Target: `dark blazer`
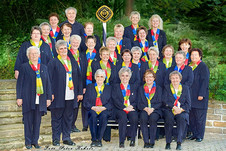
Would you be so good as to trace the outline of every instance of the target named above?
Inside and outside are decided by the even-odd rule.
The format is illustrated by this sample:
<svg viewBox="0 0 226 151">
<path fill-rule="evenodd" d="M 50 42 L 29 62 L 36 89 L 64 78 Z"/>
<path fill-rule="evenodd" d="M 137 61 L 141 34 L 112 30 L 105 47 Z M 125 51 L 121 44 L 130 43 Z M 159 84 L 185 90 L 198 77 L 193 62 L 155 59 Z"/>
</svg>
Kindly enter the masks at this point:
<svg viewBox="0 0 226 151">
<path fill-rule="evenodd" d="M 81 36 L 82 37 L 83 36 L 85 32 L 84 33 L 84 28 L 82 24 L 81 24 L 76 21 L 75 20 L 74 24 L 70 24 L 72 25 L 72 30 L 71 35 L 75 35 L 76 34 Z M 58 26 L 60 27 L 65 23 L 69 23 L 69 21 L 67 20 L 63 22 Z M 58 35 L 60 35 L 58 36 L 62 35 L 61 29 Z"/>
<path fill-rule="evenodd" d="M 140 85 L 140 80 L 141 82 L 140 78 L 140 74 L 139 69 L 137 64 L 132 63 L 131 69 L 132 75 L 129 82 L 130 84 L 134 84 L 137 89 Z M 116 83 L 120 83 L 121 81 L 118 74 L 119 71 L 122 67 L 122 62 L 118 62 L 116 65 Z"/>
<path fill-rule="evenodd" d="M 185 86 L 187 85 L 182 85 L 182 93 L 178 101 L 180 102 L 180 107 L 184 109 L 185 111 L 183 112 L 189 113 L 191 106 L 191 101 L 189 87 Z M 170 86 L 171 85 L 166 85 L 164 90 L 163 93 L 163 99 L 162 97 L 163 103 L 163 109 L 172 111 L 172 109 L 174 106 L 175 99 L 171 91 Z M 183 114 L 185 119 L 186 119 L 187 123 L 189 121 L 189 117 L 188 114 Z"/>
<path fill-rule="evenodd" d="M 19 50 L 15 64 L 14 70 L 18 70 L 18 71 L 20 70 L 20 66 L 24 63 L 25 63 L 29 61 L 26 54 L 27 48 L 28 48 L 33 45 L 29 42 L 31 41 L 27 41 L 23 43 L 22 42 L 21 48 L 20 46 Z M 48 63 L 52 58 L 51 50 L 50 49 L 49 45 L 43 42 L 41 46 L 40 47 L 41 63 L 45 65 L 49 64 Z"/>
<path fill-rule="evenodd" d="M 209 90 L 209 78 L 210 74 L 209 70 L 207 66 L 204 62 L 200 62 L 200 63 L 193 72 L 194 74 L 194 81 L 191 87 L 191 97 L 192 101 L 191 104 L 192 108 L 204 109 L 208 109 Z M 198 98 L 198 96 L 203 96 L 203 100 L 199 101 Z"/>
<path fill-rule="evenodd" d="M 167 40 L 165 32 L 162 30 L 160 30 L 159 36 L 158 39 L 157 43 L 158 42 L 159 53 L 160 51 L 159 56 L 161 59 L 163 57 L 161 52 L 162 52 L 163 47 L 167 44 Z M 152 47 L 153 46 L 154 46 L 152 37 L 151 33 L 151 29 L 149 29 L 148 32 L 147 39 Z"/>
<path fill-rule="evenodd" d="M 171 67 L 176 65 L 175 59 L 174 55 L 172 58 L 172 62 Z M 164 64 L 163 62 L 163 58 L 161 58 L 158 60 Z M 168 70 L 167 68 L 166 70 Z M 166 65 L 165 66 L 166 68 Z"/>
<path fill-rule="evenodd" d="M 161 108 L 162 104 L 162 99 L 161 101 L 162 93 L 162 88 L 160 86 L 156 86 L 156 91 L 152 99 L 151 100 L 151 107 L 155 109 L 154 112 L 160 114 L 158 115 L 162 116 Z M 140 111 L 141 111 L 146 107 L 148 107 L 148 101 L 144 93 L 144 87 L 143 85 L 139 87 L 138 92 L 138 101 L 137 106 Z"/>
<path fill-rule="evenodd" d="M 131 25 L 126 27 L 125 28 L 123 37 L 125 37 L 129 39 L 131 43 L 131 46 L 134 40 L 134 36 L 133 31 L 131 27 Z"/>
<path fill-rule="evenodd" d="M 94 77 L 95 73 L 98 69 L 102 69 L 100 65 L 100 61 L 94 61 L 94 63 L 93 61 L 91 65 L 92 69 L 92 83 L 95 83 L 96 81 Z M 109 80 L 109 84 L 111 85 L 115 83 L 116 77 L 116 66 L 115 66 L 109 61 L 108 61 L 111 67 L 111 74 Z M 106 80 L 105 81 L 106 83 Z"/>
<path fill-rule="evenodd" d="M 124 37 L 122 41 L 122 45 L 121 52 L 125 49 L 127 49 L 131 50 L 131 48 L 132 48 L 130 39 L 129 39 L 125 37 Z"/>
<path fill-rule="evenodd" d="M 80 43 L 81 50 L 82 52 L 86 52 L 87 48 L 86 44 L 85 43 L 85 39 L 86 39 L 84 35 L 82 36 L 81 37 L 82 41 L 81 39 L 81 45 Z M 99 50 L 101 47 L 102 46 L 101 43 L 99 36 L 95 35 L 94 35 L 96 39 L 96 46 L 95 47 L 96 51 L 100 52 L 99 51 Z"/>
<path fill-rule="evenodd" d="M 138 40 L 135 41 L 134 40 L 132 46 L 135 47 L 133 46 L 137 46 L 141 48 L 140 44 Z M 148 44 L 149 46 L 147 47 L 151 47 L 151 45 L 149 41 L 148 40 Z M 141 58 L 145 55 L 144 54 L 142 50 L 141 49 L 142 53 Z M 149 60 L 148 51 L 147 53 L 147 57 Z"/>
<path fill-rule="evenodd" d="M 90 83 L 87 87 L 83 102 L 84 103 L 84 107 L 88 110 L 92 110 L 91 109 L 94 105 L 95 107 L 97 94 L 95 89 L 95 85 L 93 82 L 91 85 Z M 111 110 L 113 106 L 112 107 L 111 97 L 111 93 L 112 89 L 111 86 L 107 85 L 105 85 L 103 92 L 100 97 L 101 98 L 102 106 L 106 107 L 108 109 L 106 110 Z"/>
<path fill-rule="evenodd" d="M 117 54 L 117 58 L 116 65 L 117 63 L 122 61 L 122 57 L 120 53 L 119 55 L 118 52 L 117 48 L 115 48 L 116 56 Z M 113 63 L 113 62 L 112 61 L 112 63 Z"/>
<path fill-rule="evenodd" d="M 182 77 L 181 84 L 187 85 L 190 89 L 192 84 L 193 83 L 194 77 L 194 75 L 191 68 L 192 67 L 186 66 L 185 67 L 182 72 L 181 71 Z M 165 75 L 165 82 L 164 84 L 166 85 L 171 83 L 171 81 L 169 79 L 169 74 L 173 71 L 174 71 L 175 66 L 171 66 L 173 67 L 170 67 L 167 71 Z"/>
<path fill-rule="evenodd" d="M 64 67 L 57 57 L 51 60 L 48 65 L 49 74 L 52 88 L 52 93 L 54 96 L 54 100 L 51 105 L 50 108 L 64 108 L 65 106 L 65 98 L 66 80 L 66 71 Z M 74 86 L 74 108 L 77 108 L 78 106 L 77 99 L 77 95 L 82 95 L 82 86 L 81 73 L 77 63 L 74 59 L 71 59 L 72 69 L 72 79 Z"/>
<path fill-rule="evenodd" d="M 58 53 L 56 52 L 55 41 L 51 36 L 49 36 L 52 44 L 52 51 L 51 55 L 53 52 L 54 58 L 58 56 Z M 43 42 L 43 43 L 45 42 L 41 39 Z"/>
<path fill-rule="evenodd" d="M 120 84 L 115 84 L 114 86 L 113 84 L 112 91 L 112 100 L 115 108 L 117 108 L 119 110 L 123 110 L 126 106 L 124 104 L 124 99 L 120 86 Z M 137 88 L 134 86 L 136 85 L 130 84 L 130 90 L 131 94 L 129 98 L 130 104 L 131 105 L 134 107 L 135 110 L 137 107 Z"/>
<path fill-rule="evenodd" d="M 159 65 L 156 73 L 156 78 L 155 82 L 156 80 L 156 85 L 158 85 L 163 88 L 164 86 L 164 80 L 166 69 L 165 64 L 163 64 L 163 63 L 159 61 Z M 147 69 L 150 69 L 148 63 L 149 62 L 144 62 L 143 65 L 140 70 L 141 70 L 141 76 L 142 78 L 144 74 Z M 144 84 L 144 82 L 141 83 Z"/>
<path fill-rule="evenodd" d="M 36 75 L 35 71 L 31 68 L 30 64 L 28 62 L 21 65 L 20 72 L 17 82 L 16 91 L 17 89 L 17 99 L 22 99 L 23 101 L 22 108 L 22 112 L 25 113 L 31 110 L 35 110 L 36 92 Z M 47 110 L 47 106 L 46 101 L 52 99 L 51 88 L 51 87 L 47 66 L 46 66 L 42 64 L 40 66 L 40 74 L 42 81 L 43 86 L 44 94 L 41 94 L 39 98 L 39 110 L 42 111 L 46 112 Z"/>
<path fill-rule="evenodd" d="M 81 72 L 82 82 L 83 88 L 85 88 L 86 82 L 86 68 L 88 67 L 85 67 L 84 58 L 84 54 L 79 50 L 81 49 L 78 49 L 79 53 L 79 58 L 80 68 L 79 68 Z M 71 59 L 72 59 L 77 62 L 73 56 L 70 50 L 68 50 L 68 55 L 70 58 Z"/>
</svg>

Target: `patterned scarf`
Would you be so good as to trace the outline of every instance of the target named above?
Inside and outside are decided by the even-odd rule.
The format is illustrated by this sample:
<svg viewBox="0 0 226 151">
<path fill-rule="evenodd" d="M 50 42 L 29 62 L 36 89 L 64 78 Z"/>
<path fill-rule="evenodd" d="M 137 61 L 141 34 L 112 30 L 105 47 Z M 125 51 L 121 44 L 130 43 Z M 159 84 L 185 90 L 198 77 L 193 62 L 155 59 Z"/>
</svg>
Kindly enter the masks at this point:
<svg viewBox="0 0 226 151">
<path fill-rule="evenodd" d="M 114 57 L 112 59 L 111 55 L 109 58 L 110 62 L 114 64 L 115 65 L 116 65 L 117 59 L 117 55 L 115 51 L 114 52 Z"/>
<path fill-rule="evenodd" d="M 72 79 L 72 67 L 71 62 L 69 57 L 67 55 L 67 62 L 68 66 L 66 65 L 64 61 L 59 54 L 57 57 L 64 67 L 66 71 L 67 72 L 69 77 L 68 86 L 70 89 L 71 90 L 75 89 L 74 88 L 73 82 Z"/>
<path fill-rule="evenodd" d="M 117 46 L 118 54 L 121 55 L 122 42 L 123 40 L 122 38 L 119 43 L 117 41 Z"/>
<path fill-rule="evenodd" d="M 95 89 L 97 94 L 95 106 L 102 106 L 102 102 L 100 97 L 103 92 L 105 85 L 104 84 L 102 85 L 100 91 L 97 85 L 97 83 L 95 83 Z M 95 113 L 99 114 L 98 115 L 103 111 L 100 111 Z"/>
<path fill-rule="evenodd" d="M 165 63 L 166 69 L 167 69 L 171 67 L 172 63 L 172 56 L 170 59 L 169 63 L 167 65 L 167 62 L 164 56 L 163 61 L 164 65 Z"/>
<path fill-rule="evenodd" d="M 149 90 L 149 89 L 146 83 L 144 85 L 144 92 L 145 96 L 148 101 L 148 107 L 151 108 L 151 100 L 155 94 L 156 90 L 156 84 L 154 80 L 150 93 Z"/>
<path fill-rule="evenodd" d="M 46 41 L 42 35 L 41 38 L 45 43 L 49 45 L 53 59 L 54 57 L 54 55 L 52 49 L 52 45 L 51 40 L 49 36 L 48 36 Z"/>
<path fill-rule="evenodd" d="M 192 62 L 188 65 L 192 68 L 193 72 L 202 61 L 200 59 L 198 62 L 193 65 L 193 62 Z"/>
<path fill-rule="evenodd" d="M 150 60 L 149 59 L 148 64 L 149 68 L 155 72 L 156 73 L 158 69 L 159 63 L 159 61 L 157 59 L 154 67 L 153 69 L 153 66 Z"/>
<path fill-rule="evenodd" d="M 136 29 L 135 29 L 132 24 L 131 26 L 134 37 L 134 41 L 138 40 L 137 35 L 137 28 L 139 28 L 139 26 L 138 24 Z"/>
<path fill-rule="evenodd" d="M 32 46 L 36 46 L 36 45 L 34 41 L 30 39 L 30 42 Z M 40 48 L 42 44 L 42 41 L 40 39 L 39 44 L 37 47 Z"/>
<path fill-rule="evenodd" d="M 138 65 L 137 63 L 139 70 L 141 66 L 141 64 L 140 59 L 138 63 Z M 137 64 L 133 61 L 132 59 L 132 63 Z"/>
<path fill-rule="evenodd" d="M 187 51 L 186 58 L 186 59 L 184 64 L 187 65 L 188 65 L 189 57 L 189 53 Z"/>
<path fill-rule="evenodd" d="M 70 40 L 69 43 L 66 41 L 65 37 L 63 35 L 63 40 L 67 42 L 67 46 L 68 50 L 72 49 L 71 48 Z"/>
<path fill-rule="evenodd" d="M 54 35 L 53 31 L 51 27 L 50 34 L 50 35 L 54 40 L 55 42 L 56 40 L 57 35 L 58 36 L 60 29 L 60 27 L 58 25 L 57 27 Z"/>
<path fill-rule="evenodd" d="M 174 71 L 178 71 L 181 73 L 185 67 L 185 64 L 184 64 L 180 67 L 179 71 L 177 66 L 178 65 L 175 66 Z"/>
<path fill-rule="evenodd" d="M 157 35 L 154 35 L 154 31 L 152 29 L 151 32 L 152 38 L 154 47 L 158 48 L 158 43 L 157 43 L 160 31 L 160 29 L 157 29 L 156 34 Z"/>
<path fill-rule="evenodd" d="M 85 32 L 84 35 L 85 39 L 87 36 L 87 34 Z"/>
<path fill-rule="evenodd" d="M 123 68 L 127 67 L 126 66 L 124 61 L 123 60 L 122 67 Z M 130 69 L 131 69 L 132 63 L 131 61 L 128 67 Z"/>
<path fill-rule="evenodd" d="M 72 49 L 71 47 L 70 51 L 77 62 L 80 69 L 81 70 L 79 58 L 79 51 L 77 50 L 76 54 Z"/>
<path fill-rule="evenodd" d="M 143 56 L 141 59 L 143 62 L 147 62 L 148 60 L 147 53 L 149 46 L 149 44 L 147 40 L 145 38 L 145 48 L 143 45 L 140 39 L 138 40 L 139 42 L 140 48 L 141 48 L 144 55 Z"/>
<path fill-rule="evenodd" d="M 33 65 L 31 61 L 29 61 L 29 63 L 32 69 L 35 71 L 36 75 L 36 92 L 38 96 L 39 96 L 44 93 L 42 81 L 40 74 L 40 66 L 41 60 L 42 59 L 38 58 L 38 63 L 37 68 Z"/>
<path fill-rule="evenodd" d="M 87 75 L 86 84 L 87 85 L 92 83 L 92 71 L 91 64 L 94 59 L 96 55 L 96 49 L 93 50 L 92 55 L 90 53 L 88 49 L 86 51 L 86 56 L 88 63 L 86 77 Z"/>
<path fill-rule="evenodd" d="M 171 82 L 170 87 L 171 91 L 175 99 L 174 106 L 178 107 L 179 109 L 180 107 L 180 102 L 178 101 L 182 93 L 182 87 L 181 83 L 180 83 L 177 94 L 176 93 L 176 92 Z M 173 108 L 172 110 L 173 114 L 175 115 Z"/>
<path fill-rule="evenodd" d="M 121 82 L 120 85 L 121 90 L 124 100 L 124 104 L 127 108 L 129 105 L 128 103 L 131 92 L 130 91 L 130 87 L 129 83 L 127 86 L 127 90 L 125 90 L 124 86 Z M 127 115 L 129 112 L 124 110 L 126 113 Z"/>
<path fill-rule="evenodd" d="M 109 62 L 107 62 L 107 66 L 106 67 L 101 59 L 100 64 L 101 67 L 103 71 L 104 69 L 106 76 L 106 84 L 109 85 L 109 79 L 111 75 L 111 67 Z"/>
</svg>

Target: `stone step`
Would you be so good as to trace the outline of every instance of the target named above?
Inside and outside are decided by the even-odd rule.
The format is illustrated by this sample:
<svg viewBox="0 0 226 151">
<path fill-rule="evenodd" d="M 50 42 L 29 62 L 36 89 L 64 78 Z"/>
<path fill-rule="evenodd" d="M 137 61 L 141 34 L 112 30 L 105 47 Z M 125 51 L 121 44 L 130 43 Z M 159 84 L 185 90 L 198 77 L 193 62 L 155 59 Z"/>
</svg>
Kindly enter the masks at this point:
<svg viewBox="0 0 226 151">
<path fill-rule="evenodd" d="M 0 89 L 0 95 L 6 94 L 10 95 L 11 94 L 16 94 L 16 89 Z"/>
<path fill-rule="evenodd" d="M 4 101 L 0 101 L 0 112 L 10 112 L 8 111 L 13 112 L 20 112 L 18 111 L 22 112 L 22 107 L 18 107 L 16 103 L 16 100 L 6 100 Z"/>
<path fill-rule="evenodd" d="M 15 100 L 16 102 L 16 94 L 1 94 L 0 97 L 0 103 L 1 101 L 10 100 Z"/>
<path fill-rule="evenodd" d="M 22 112 L 21 111 L 19 112 L 0 112 L 0 118 L 9 118 L 22 117 Z"/>
<path fill-rule="evenodd" d="M 16 89 L 16 80 L 15 79 L 12 79 L 8 80 L 0 80 L 0 88 L 1 90 L 6 89 Z"/>
</svg>

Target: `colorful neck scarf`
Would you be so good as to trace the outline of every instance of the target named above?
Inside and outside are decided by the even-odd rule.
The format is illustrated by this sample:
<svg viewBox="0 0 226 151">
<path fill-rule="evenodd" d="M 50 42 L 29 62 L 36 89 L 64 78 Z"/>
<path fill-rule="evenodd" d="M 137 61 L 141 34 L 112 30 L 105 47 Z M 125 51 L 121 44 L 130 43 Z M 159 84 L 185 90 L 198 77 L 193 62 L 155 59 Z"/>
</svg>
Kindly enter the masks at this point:
<svg viewBox="0 0 226 151">
<path fill-rule="evenodd" d="M 134 37 L 134 41 L 136 41 L 138 39 L 137 36 L 137 28 L 139 28 L 139 25 L 137 25 L 136 29 L 135 29 L 132 24 L 131 26 Z"/>
<path fill-rule="evenodd" d="M 189 53 L 187 51 L 186 58 L 186 59 L 184 64 L 187 65 L 188 65 L 189 57 Z"/>
<path fill-rule="evenodd" d="M 156 34 L 155 36 L 153 29 L 152 31 L 151 29 L 151 33 L 154 47 L 157 47 L 158 49 L 158 43 L 157 43 L 160 31 L 160 29 L 157 29 Z"/>
<path fill-rule="evenodd" d="M 79 58 L 79 51 L 77 50 L 76 54 L 72 49 L 71 47 L 70 51 L 77 62 L 80 69 L 81 70 Z"/>
<path fill-rule="evenodd" d="M 32 69 L 35 71 L 36 75 L 36 94 L 39 96 L 44 93 L 42 81 L 40 74 L 40 64 L 41 60 L 42 59 L 38 58 L 38 63 L 37 68 L 33 65 L 31 61 L 29 61 L 29 63 Z"/>
<path fill-rule="evenodd" d="M 140 48 L 141 48 L 143 53 L 143 57 L 140 59 L 144 62 L 147 62 L 148 60 L 147 52 L 149 47 L 148 41 L 145 39 L 145 48 L 143 45 L 140 39 L 138 40 L 139 42 Z"/>
<path fill-rule="evenodd" d="M 141 64 L 140 59 L 138 63 L 138 65 L 137 63 L 139 70 L 141 66 Z M 134 63 L 135 65 L 135 63 L 132 59 L 132 63 Z"/>
<path fill-rule="evenodd" d="M 72 79 L 72 67 L 71 62 L 69 57 L 67 55 L 67 64 L 69 65 L 66 65 L 64 61 L 59 54 L 57 57 L 64 67 L 66 71 L 67 72 L 69 77 L 68 86 L 70 89 L 71 90 L 75 89 L 74 88 L 73 82 Z"/>
<path fill-rule="evenodd" d="M 103 71 L 104 69 L 106 76 L 106 84 L 109 85 L 109 79 L 111 75 L 111 67 L 109 62 L 107 62 L 107 66 L 106 67 L 101 59 L 100 64 L 101 67 Z"/>
<path fill-rule="evenodd" d="M 87 75 L 86 84 L 87 85 L 92 83 L 92 71 L 91 64 L 94 59 L 96 55 L 96 49 L 93 50 L 92 55 L 90 53 L 88 49 L 86 51 L 86 55 L 87 61 L 88 63 L 86 77 Z"/>
<path fill-rule="evenodd" d="M 167 62 L 164 56 L 163 61 L 164 65 L 165 63 L 166 69 L 167 69 L 171 67 L 172 63 L 172 56 L 170 59 L 169 63 L 167 65 Z"/>
<path fill-rule="evenodd" d="M 130 86 L 128 83 L 127 87 L 127 90 L 125 90 L 125 88 L 123 84 L 121 83 L 120 82 L 120 86 L 124 100 L 124 104 L 127 108 L 129 105 L 128 103 L 131 92 L 130 91 Z"/>
<path fill-rule="evenodd" d="M 148 101 L 148 107 L 151 108 L 151 100 L 155 94 L 156 90 L 156 84 L 154 80 L 150 93 L 149 90 L 149 89 L 146 83 L 144 85 L 144 92 L 145 96 Z"/>
<path fill-rule="evenodd" d="M 170 87 L 171 91 L 175 99 L 174 106 L 179 107 L 181 107 L 179 105 L 179 101 L 178 101 L 182 93 L 182 87 L 181 83 L 180 83 L 177 94 L 176 93 L 176 92 L 171 82 Z"/>
<path fill-rule="evenodd" d="M 50 34 L 50 35 L 54 40 L 55 42 L 56 40 L 57 35 L 58 36 L 60 29 L 60 27 L 58 25 L 57 27 L 54 35 L 53 31 L 51 27 Z"/>
<path fill-rule="evenodd" d="M 32 46 L 36 46 L 36 45 L 34 41 L 30 39 L 30 42 Z M 40 39 L 39 44 L 37 47 L 40 48 L 42 44 L 42 41 Z"/>
<path fill-rule="evenodd" d="M 87 36 L 87 34 L 85 32 L 84 35 L 85 39 Z"/>
<path fill-rule="evenodd" d="M 67 42 L 67 46 L 68 50 L 72 49 L 71 48 L 70 40 L 69 43 L 66 41 L 65 37 L 63 35 L 63 40 Z"/>
<path fill-rule="evenodd" d="M 185 64 L 183 64 L 180 68 L 179 70 L 177 64 L 174 69 L 174 71 L 179 71 L 181 73 L 185 67 Z"/>
<path fill-rule="evenodd" d="M 50 48 L 52 56 L 54 59 L 54 55 L 52 49 L 52 45 L 51 40 L 49 36 L 48 36 L 46 41 L 42 35 L 41 38 L 44 42 L 48 44 Z M 47 41 L 48 41 L 48 42 L 47 43 Z"/>
<path fill-rule="evenodd" d="M 194 64 L 194 67 L 193 65 L 192 67 L 193 63 L 192 61 L 189 65 L 192 69 L 194 71 L 200 63 L 201 62 L 203 61 L 199 60 L 198 62 Z"/>
<path fill-rule="evenodd" d="M 114 54 L 113 59 L 110 55 L 109 59 L 111 63 L 112 62 L 115 66 L 116 65 L 117 59 L 117 55 L 115 51 L 114 50 Z"/>
<path fill-rule="evenodd" d="M 153 66 L 150 60 L 148 62 L 149 68 L 155 72 L 156 73 L 158 69 L 159 63 L 159 61 L 157 59 L 154 67 L 153 69 Z"/>
<path fill-rule="evenodd" d="M 118 54 L 121 55 L 122 42 L 123 40 L 122 38 L 119 43 L 117 41 L 117 46 Z"/>
<path fill-rule="evenodd" d="M 97 83 L 95 83 L 95 89 L 97 94 L 95 106 L 102 106 L 102 102 L 100 96 L 102 95 L 105 85 L 104 84 L 102 85 L 100 91 L 97 85 Z M 102 112 L 100 111 L 101 112 L 96 112 L 98 115 Z"/>
<path fill-rule="evenodd" d="M 126 66 L 124 61 L 123 60 L 122 67 L 123 68 L 127 67 Z M 131 69 L 132 63 L 131 61 L 128 67 L 130 69 Z"/>
</svg>

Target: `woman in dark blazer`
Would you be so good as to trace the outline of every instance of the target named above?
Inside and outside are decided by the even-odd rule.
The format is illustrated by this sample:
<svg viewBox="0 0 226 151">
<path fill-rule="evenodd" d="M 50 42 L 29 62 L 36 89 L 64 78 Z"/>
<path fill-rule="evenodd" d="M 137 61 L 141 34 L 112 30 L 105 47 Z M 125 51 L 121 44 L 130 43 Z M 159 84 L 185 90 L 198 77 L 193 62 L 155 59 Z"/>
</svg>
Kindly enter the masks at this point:
<svg viewBox="0 0 226 151">
<path fill-rule="evenodd" d="M 160 60 L 158 60 L 165 64 L 166 70 L 168 70 L 168 68 L 169 68 L 176 65 L 175 60 L 174 53 L 174 49 L 172 45 L 165 45 L 162 50 L 163 59 L 162 57 Z"/>
<path fill-rule="evenodd" d="M 141 66 L 141 76 L 143 76 L 146 70 L 149 69 L 153 70 L 156 74 L 156 77 L 158 77 L 156 80 L 156 84 L 163 88 L 164 86 L 164 78 L 166 69 L 164 64 L 161 62 L 157 60 L 158 56 L 159 56 L 159 52 L 157 48 L 155 47 L 150 47 L 148 51 L 149 59 L 149 61 L 148 62 L 144 62 L 144 64 L 145 65 Z"/>
<path fill-rule="evenodd" d="M 163 102 L 164 106 L 163 113 L 165 121 L 164 125 L 165 129 L 166 139 L 166 145 L 165 149 L 171 149 L 170 144 L 172 140 L 172 132 L 174 123 L 174 119 L 175 120 L 177 127 L 177 145 L 176 150 L 181 150 L 181 145 L 186 127 L 187 124 L 189 124 L 189 112 L 191 105 L 191 101 L 189 88 L 187 86 L 180 83 L 182 79 L 182 75 L 177 71 L 172 71 L 169 76 L 171 81 L 171 83 L 165 86 L 165 88 L 163 96 Z"/>
<path fill-rule="evenodd" d="M 58 25 L 59 21 L 59 15 L 56 13 L 50 13 L 49 18 L 48 16 L 50 26 L 51 26 L 50 34 L 49 35 L 54 41 L 55 43 L 56 41 L 56 39 L 60 34 L 61 33 L 60 28 Z"/>
<path fill-rule="evenodd" d="M 48 63 L 52 58 L 51 50 L 50 49 L 49 45 L 45 43 L 40 40 L 41 36 L 41 32 L 42 34 L 40 27 L 36 26 L 33 26 L 31 29 L 31 37 L 30 41 L 27 41 L 23 43 L 19 49 L 19 51 L 16 60 L 14 68 L 15 74 L 15 78 L 17 79 L 19 74 L 20 66 L 24 63 L 28 62 L 29 61 L 26 55 L 26 50 L 31 46 L 36 46 L 40 49 L 41 63 L 45 65 L 49 64 Z"/>
<path fill-rule="evenodd" d="M 70 138 L 71 128 L 73 117 L 73 109 L 78 107 L 78 101 L 83 99 L 82 86 L 81 72 L 80 71 L 77 63 L 74 59 L 70 59 L 68 56 L 67 42 L 63 40 L 58 40 L 56 44 L 56 49 L 58 54 L 57 58 L 52 59 L 50 63 L 49 61 L 48 68 L 51 82 L 52 86 L 52 95 L 53 101 L 50 107 L 51 115 L 52 134 L 53 146 L 60 146 L 60 136 L 62 132 L 62 136 L 63 144 L 72 145 L 76 145 Z"/>
<path fill-rule="evenodd" d="M 193 134 L 194 135 L 190 137 L 191 140 L 196 139 L 197 142 L 201 142 L 203 140 L 204 136 L 206 119 L 207 111 L 208 107 L 209 91 L 209 77 L 210 75 L 209 70 L 206 64 L 201 60 L 202 58 L 202 51 L 199 49 L 195 48 L 190 51 L 191 61 L 192 61 L 189 66 L 191 66 L 194 74 L 194 81 L 191 87 L 191 101 L 190 122 L 190 126 Z"/>
<path fill-rule="evenodd" d="M 150 69 L 148 69 L 144 74 L 143 80 L 145 81 L 145 84 L 139 87 L 138 92 L 138 101 L 137 105 L 139 110 L 140 110 L 140 122 L 144 143 L 144 148 L 153 148 L 155 143 L 156 134 L 157 128 L 157 122 L 160 117 L 161 119 L 162 113 L 161 109 L 162 101 L 161 103 L 162 90 L 160 86 L 157 86 L 154 80 L 156 79 L 156 74 Z M 150 128 L 148 128 L 148 123 L 150 126 Z"/>
<path fill-rule="evenodd" d="M 192 71 L 191 67 L 187 66 L 184 64 L 185 60 L 186 57 L 184 52 L 182 51 L 177 51 L 175 55 L 175 59 L 176 65 L 169 68 L 166 73 L 165 78 L 165 83 L 164 83 L 165 85 L 170 84 L 169 75 L 172 71 L 177 71 L 181 73 L 182 75 L 182 79 L 181 83 L 188 86 L 189 88 L 190 89 L 194 79 L 194 75 Z"/>
<path fill-rule="evenodd" d="M 138 115 L 136 109 L 137 103 L 136 92 L 137 94 L 136 86 L 132 84 L 129 84 L 130 79 L 132 75 L 132 73 L 130 69 L 126 67 L 125 68 L 121 68 L 119 72 L 119 75 L 121 82 L 120 84 L 115 84 L 112 89 L 112 95 L 113 103 L 115 107 L 114 113 L 116 121 L 119 123 L 119 146 L 120 148 L 124 148 L 124 143 L 126 135 L 127 125 L 127 121 L 131 122 L 130 123 L 130 131 L 131 139 L 130 146 L 135 146 L 135 140 L 137 128 L 138 120 Z"/>
<path fill-rule="evenodd" d="M 140 75 L 138 65 L 131 62 L 132 58 L 132 54 L 130 50 L 126 49 L 124 51 L 123 49 L 122 55 L 121 53 L 123 61 L 122 62 L 118 62 L 116 65 L 116 69 L 117 73 L 118 73 L 120 69 L 126 67 L 130 69 L 131 69 L 132 75 L 129 82 L 130 84 L 134 84 L 137 89 L 140 85 Z M 116 83 L 120 83 L 120 77 L 116 75 L 117 76 Z"/>
<path fill-rule="evenodd" d="M 38 144 L 39 134 L 40 130 L 41 118 L 47 110 L 47 108 L 51 103 L 51 85 L 50 83 L 48 71 L 46 66 L 42 64 L 41 65 L 40 57 L 39 59 L 40 52 L 39 48 L 35 46 L 32 46 L 27 49 L 26 53 L 29 60 L 29 62 L 27 62 L 21 65 L 20 69 L 20 73 L 17 82 L 17 88 L 16 86 L 17 94 L 17 102 L 18 106 L 22 106 L 22 110 L 24 126 L 25 145 L 27 149 L 31 149 L 32 145 L 36 148 L 41 148 Z"/>
<path fill-rule="evenodd" d="M 190 39 L 184 38 L 185 39 L 181 39 L 178 44 L 178 51 L 182 51 L 185 52 L 186 56 L 185 65 L 189 65 L 189 64 L 191 61 L 190 54 L 189 54 L 192 48 L 192 43 Z"/>
<path fill-rule="evenodd" d="M 91 64 L 92 69 L 92 73 L 93 79 L 92 77 L 93 82 L 91 83 L 95 83 L 96 81 L 94 77 L 94 72 L 95 74 L 97 70 L 100 69 L 104 70 L 106 74 L 106 79 L 104 83 L 107 85 L 111 85 L 115 83 L 116 77 L 116 68 L 109 60 L 110 52 L 108 48 L 106 47 L 101 47 L 99 52 L 101 60 L 100 61 L 96 61 L 92 62 L 92 66 Z"/>
<path fill-rule="evenodd" d="M 106 128 L 108 120 L 108 117 L 110 117 L 111 113 L 112 106 L 111 101 L 111 86 L 104 84 L 106 77 L 105 71 L 101 69 L 98 69 L 95 73 L 94 77 L 96 82 L 89 85 L 87 87 L 86 93 L 84 99 L 84 105 L 85 107 L 88 111 L 88 118 L 90 130 L 92 138 L 91 148 L 92 147 L 102 147 L 102 141 L 101 143 Z M 97 122 L 99 119 L 99 126 L 97 126 Z"/>
<path fill-rule="evenodd" d="M 106 46 L 110 51 L 110 56 L 109 60 L 112 64 L 116 66 L 117 62 L 121 62 L 122 60 L 121 54 L 119 54 L 116 52 L 117 50 L 116 51 L 117 47 L 116 49 L 117 45 L 117 41 L 115 37 L 108 37 L 106 40 Z"/>
<path fill-rule="evenodd" d="M 42 23 L 41 23 L 39 27 L 40 27 L 42 32 L 41 39 L 42 41 L 49 45 L 51 51 L 52 57 L 53 58 L 57 57 L 58 54 L 57 53 L 55 47 L 55 42 L 54 40 L 50 35 L 51 26 L 48 24 L 50 23 L 44 22 Z"/>
<path fill-rule="evenodd" d="M 129 49 L 130 51 L 131 47 L 131 43 L 130 39 L 129 39 L 125 37 L 123 37 L 124 31 L 124 26 L 121 24 L 116 24 L 114 27 L 114 36 L 116 39 L 117 43 L 116 50 L 117 54 L 121 54 L 121 52 L 125 49 Z"/>
<path fill-rule="evenodd" d="M 163 52 L 162 51 L 163 47 L 167 44 L 167 40 L 165 32 L 163 30 L 163 22 L 160 16 L 156 14 L 154 16 L 153 14 L 149 20 L 149 25 L 150 29 L 148 31 L 147 40 L 149 41 L 150 45 L 158 48 L 159 52 Z M 163 57 L 161 53 L 160 54 L 159 58 L 160 57 L 161 58 Z"/>
<path fill-rule="evenodd" d="M 131 43 L 131 47 L 133 42 L 134 40 L 135 42 L 138 38 L 137 39 L 138 34 L 137 36 L 137 30 L 139 27 L 138 22 L 139 24 L 140 18 L 140 13 L 136 11 L 132 11 L 129 18 L 131 22 L 131 25 L 126 27 L 125 28 L 124 35 L 123 37 L 129 38 Z"/>
</svg>

